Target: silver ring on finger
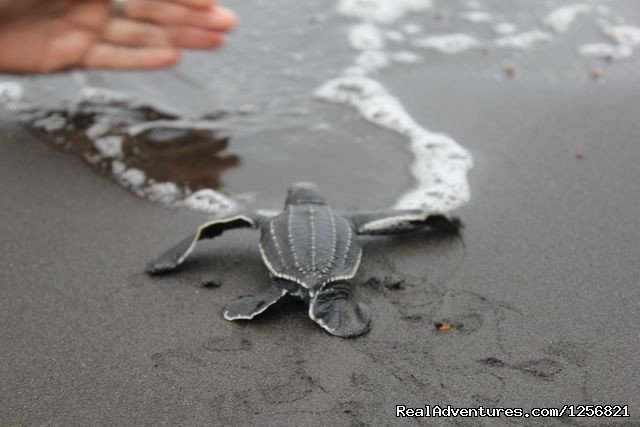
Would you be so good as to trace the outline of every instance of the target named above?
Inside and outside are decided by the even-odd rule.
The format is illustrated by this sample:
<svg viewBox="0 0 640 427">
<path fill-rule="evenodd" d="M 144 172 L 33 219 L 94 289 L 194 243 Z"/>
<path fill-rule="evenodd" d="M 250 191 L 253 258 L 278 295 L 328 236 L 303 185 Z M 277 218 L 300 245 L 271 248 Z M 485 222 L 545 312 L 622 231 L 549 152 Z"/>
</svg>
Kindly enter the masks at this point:
<svg viewBox="0 0 640 427">
<path fill-rule="evenodd" d="M 128 0 L 111 0 L 112 9 L 115 16 L 120 16 L 122 17 L 126 15 L 126 1 Z"/>
</svg>

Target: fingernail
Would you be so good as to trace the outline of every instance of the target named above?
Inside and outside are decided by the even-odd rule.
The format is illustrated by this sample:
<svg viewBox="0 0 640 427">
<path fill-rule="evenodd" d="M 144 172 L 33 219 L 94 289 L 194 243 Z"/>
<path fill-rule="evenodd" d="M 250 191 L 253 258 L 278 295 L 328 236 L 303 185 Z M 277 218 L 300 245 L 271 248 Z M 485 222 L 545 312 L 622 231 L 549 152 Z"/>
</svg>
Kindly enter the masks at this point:
<svg viewBox="0 0 640 427">
<path fill-rule="evenodd" d="M 228 30 L 234 27 L 237 21 L 236 15 L 228 9 L 222 8 L 216 8 L 215 12 L 209 12 L 209 21 L 217 28 L 224 30 Z"/>
</svg>

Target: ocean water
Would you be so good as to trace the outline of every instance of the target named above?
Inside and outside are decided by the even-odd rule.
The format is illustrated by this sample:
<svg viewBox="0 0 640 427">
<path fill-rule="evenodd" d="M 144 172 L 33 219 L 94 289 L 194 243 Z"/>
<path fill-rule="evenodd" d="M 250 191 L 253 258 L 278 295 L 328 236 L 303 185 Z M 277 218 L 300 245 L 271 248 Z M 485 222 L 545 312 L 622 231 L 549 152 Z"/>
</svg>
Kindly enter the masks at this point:
<svg viewBox="0 0 640 427">
<path fill-rule="evenodd" d="M 421 73 L 427 86 L 431 75 L 447 72 L 463 84 L 512 84 L 514 77 L 527 84 L 560 85 L 608 84 L 607 71 L 616 67 L 637 69 L 636 51 L 640 48 L 639 4 L 630 0 L 591 0 L 574 2 L 521 0 L 514 1 L 480 0 L 453 2 L 442 0 L 340 0 L 331 5 L 323 1 L 226 2 L 241 15 L 242 25 L 223 51 L 212 53 L 191 53 L 177 69 L 148 73 L 78 72 L 41 77 L 0 76 L 0 100 L 27 127 L 52 144 L 81 157 L 96 170 L 135 195 L 157 203 L 222 215 L 247 207 L 277 208 L 288 185 L 295 180 L 317 180 L 329 198 L 344 207 L 376 208 L 389 206 L 447 212 L 467 204 L 472 196 L 473 140 L 457 140 L 454 129 L 442 129 L 415 110 L 416 101 L 394 93 L 392 88 L 402 83 L 402 73 Z M 423 99 L 426 104 L 442 102 L 436 99 Z M 534 68 L 539 72 L 527 73 L 519 71 Z"/>
</svg>

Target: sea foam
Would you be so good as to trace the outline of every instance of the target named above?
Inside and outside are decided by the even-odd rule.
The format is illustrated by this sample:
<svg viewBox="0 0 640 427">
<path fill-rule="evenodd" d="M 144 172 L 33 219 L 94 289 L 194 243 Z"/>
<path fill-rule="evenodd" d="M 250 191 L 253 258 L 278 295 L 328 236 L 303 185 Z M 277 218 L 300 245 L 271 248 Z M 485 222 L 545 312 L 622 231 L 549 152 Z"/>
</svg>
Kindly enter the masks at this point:
<svg viewBox="0 0 640 427">
<path fill-rule="evenodd" d="M 420 56 L 410 51 L 386 52 L 385 36 L 396 43 L 404 42 L 405 36 L 398 31 L 381 30 L 380 26 L 392 24 L 410 12 L 429 9 L 432 5 L 430 1 L 420 0 L 341 0 L 338 6 L 338 13 L 360 20 L 349 30 L 349 45 L 359 52 L 352 65 L 344 71 L 343 75 L 330 80 L 316 90 L 315 97 L 320 100 L 353 108 L 366 120 L 384 129 L 397 133 L 408 141 L 407 145 L 414 158 L 410 170 L 416 182 L 414 187 L 400 196 L 393 207 L 401 209 L 415 208 L 436 212 L 447 212 L 463 205 L 469 200 L 469 188 L 466 175 L 473 165 L 471 154 L 448 135 L 431 131 L 416 122 L 406 110 L 399 99 L 390 94 L 382 84 L 370 76 L 375 71 L 388 67 L 392 62 L 411 63 L 420 62 Z M 412 45 L 447 53 L 459 53 L 480 45 L 478 40 L 462 33 L 425 37 L 413 41 Z M 418 35 L 422 28 L 414 24 L 405 24 L 401 27 L 407 36 Z M 475 20 L 487 16 L 483 11 L 470 15 Z"/>
<path fill-rule="evenodd" d="M 425 10 L 431 8 L 432 4 L 431 0 L 341 0 L 338 7 L 338 12 L 344 16 L 360 19 L 365 22 L 369 22 L 381 24 L 389 24 L 395 22 L 409 12 Z"/>
<path fill-rule="evenodd" d="M 509 35 L 503 37 L 497 38 L 494 42 L 496 46 L 524 50 L 540 44 L 551 42 L 554 38 L 548 33 L 547 33 L 537 29 L 517 34 Z"/>
<path fill-rule="evenodd" d="M 8 81 L 5 82 L 0 82 L 0 101 L 4 103 L 16 102 L 22 100 L 23 96 L 23 88 L 19 83 Z"/>
<path fill-rule="evenodd" d="M 545 24 L 557 32 L 567 32 L 578 15 L 588 13 L 593 10 L 591 5 L 581 3 L 562 6 L 549 13 L 544 20 Z"/>
<path fill-rule="evenodd" d="M 447 54 L 455 54 L 463 52 L 480 45 L 479 41 L 473 37 L 463 33 L 457 33 L 455 34 L 451 34 L 427 37 L 419 39 L 414 41 L 414 45 L 421 47 L 438 51 Z"/>
<path fill-rule="evenodd" d="M 592 43 L 579 46 L 577 50 L 579 54 L 589 57 L 595 57 L 610 60 L 618 60 L 631 58 L 635 49 L 640 43 L 640 28 L 629 25 L 619 25 L 615 26 L 604 26 L 603 31 L 604 35 L 611 39 L 614 44 L 600 43 Z"/>
<path fill-rule="evenodd" d="M 461 206 L 469 200 L 469 190 L 467 180 L 467 174 L 473 164 L 472 158 L 468 151 L 447 135 L 430 131 L 418 124 L 405 109 L 399 99 L 392 96 L 379 82 L 367 77 L 339 77 L 328 82 L 316 91 L 315 96 L 319 99 L 334 103 L 347 105 L 357 110 L 363 118 L 376 125 L 399 134 L 410 141 L 409 147 L 414 155 L 414 160 L 411 171 L 417 182 L 416 187 L 403 195 L 395 204 L 396 208 L 417 208 L 437 212 L 446 212 Z"/>
<path fill-rule="evenodd" d="M 125 142 L 129 151 L 139 152 L 137 137 L 143 139 L 146 134 L 156 131 L 197 132 L 215 132 L 221 128 L 219 121 L 215 120 L 175 117 L 150 105 L 137 102 L 121 92 L 99 87 L 83 87 L 78 95 L 66 108 L 52 111 L 41 109 L 23 101 L 24 93 L 20 84 L 11 82 L 0 83 L 0 102 L 16 114 L 19 120 L 32 129 L 46 133 L 54 143 L 73 150 L 80 150 L 85 160 L 102 171 L 109 171 L 114 181 L 139 196 L 171 206 L 184 207 L 216 215 L 224 215 L 238 210 L 240 205 L 235 199 L 213 189 L 205 188 L 194 191 L 186 185 L 181 187 L 171 182 L 157 182 L 140 169 L 126 166 Z M 213 143 L 211 149 L 217 149 Z"/>
</svg>

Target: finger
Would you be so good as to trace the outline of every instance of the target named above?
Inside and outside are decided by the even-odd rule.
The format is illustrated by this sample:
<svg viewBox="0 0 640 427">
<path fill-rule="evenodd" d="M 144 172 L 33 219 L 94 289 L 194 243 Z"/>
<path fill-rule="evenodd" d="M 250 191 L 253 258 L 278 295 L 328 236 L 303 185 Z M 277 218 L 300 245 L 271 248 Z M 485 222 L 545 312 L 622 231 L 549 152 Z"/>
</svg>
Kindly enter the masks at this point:
<svg viewBox="0 0 640 427">
<path fill-rule="evenodd" d="M 173 65 L 179 60 L 180 54 L 178 49 L 170 47 L 155 47 L 135 48 L 118 46 L 106 43 L 99 43 L 92 47 L 84 58 L 84 65 L 86 68 L 119 69 L 153 69 L 167 67 Z"/>
<path fill-rule="evenodd" d="M 127 19 L 113 19 L 107 25 L 103 34 L 103 40 L 113 44 L 131 46 L 147 46 L 164 47 L 173 46 L 191 49 L 211 49 L 220 46 L 224 40 L 224 35 L 218 32 L 207 30 L 195 27 L 177 26 L 162 27 L 158 25 Z"/>
<path fill-rule="evenodd" d="M 146 23 L 123 18 L 114 18 L 106 25 L 103 35 L 103 40 L 114 44 L 134 46 L 172 46 L 172 42 L 166 29 L 154 24 Z"/>
<path fill-rule="evenodd" d="M 191 49 L 213 49 L 218 47 L 224 43 L 224 36 L 222 33 L 213 31 L 206 30 L 194 27 L 178 26 L 174 26 L 168 29 L 171 38 L 176 45 L 182 48 Z"/>
<path fill-rule="evenodd" d="M 215 7 L 213 6 L 218 2 L 215 0 L 169 0 L 175 3 L 182 4 L 190 7 L 203 9 Z"/>
<path fill-rule="evenodd" d="M 126 3 L 125 12 L 127 17 L 140 20 L 153 22 L 165 25 L 178 25 L 195 26 L 220 31 L 229 31 L 236 24 L 236 17 L 230 10 L 220 7 L 204 10 L 197 10 L 180 4 L 156 0 L 130 0 Z"/>
</svg>

